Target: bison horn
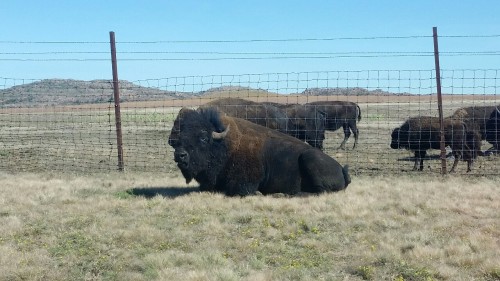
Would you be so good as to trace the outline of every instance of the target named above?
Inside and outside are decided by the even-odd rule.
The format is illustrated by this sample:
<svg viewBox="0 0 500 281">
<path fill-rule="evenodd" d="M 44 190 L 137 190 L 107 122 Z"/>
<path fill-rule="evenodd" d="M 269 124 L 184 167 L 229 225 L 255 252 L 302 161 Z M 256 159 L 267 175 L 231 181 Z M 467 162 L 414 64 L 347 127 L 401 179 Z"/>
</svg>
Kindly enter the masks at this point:
<svg viewBox="0 0 500 281">
<path fill-rule="evenodd" d="M 229 130 L 229 124 L 226 129 L 223 132 L 219 133 L 214 131 L 213 133 L 212 131 L 212 138 L 217 140 L 222 139 L 224 139 L 227 134 Z"/>
</svg>

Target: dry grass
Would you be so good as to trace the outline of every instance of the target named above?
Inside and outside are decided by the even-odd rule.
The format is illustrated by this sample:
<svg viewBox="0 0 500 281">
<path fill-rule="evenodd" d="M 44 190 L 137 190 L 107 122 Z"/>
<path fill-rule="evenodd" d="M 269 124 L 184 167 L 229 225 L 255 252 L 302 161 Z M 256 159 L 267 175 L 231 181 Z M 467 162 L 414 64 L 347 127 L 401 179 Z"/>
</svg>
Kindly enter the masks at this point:
<svg viewBox="0 0 500 281">
<path fill-rule="evenodd" d="M 195 187 L 186 187 L 182 179 L 144 173 L 81 175 L 55 174 L 0 174 L 0 253 L 0 280 L 500 280 L 500 194 L 498 178 L 413 176 L 353 177 L 353 182 L 345 192 L 306 197 L 254 196 L 243 198 L 228 198 L 219 194 L 199 193 Z"/>
</svg>

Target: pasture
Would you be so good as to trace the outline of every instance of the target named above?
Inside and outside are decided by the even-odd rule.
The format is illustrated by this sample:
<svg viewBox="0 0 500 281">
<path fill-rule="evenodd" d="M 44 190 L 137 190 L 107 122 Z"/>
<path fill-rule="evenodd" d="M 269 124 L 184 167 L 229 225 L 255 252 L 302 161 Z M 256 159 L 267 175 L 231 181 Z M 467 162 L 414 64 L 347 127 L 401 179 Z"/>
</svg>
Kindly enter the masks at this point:
<svg viewBox="0 0 500 281">
<path fill-rule="evenodd" d="M 297 197 L 272 196 L 226 197 L 220 194 L 200 193 L 193 185 L 186 187 L 180 175 L 172 177 L 162 173 L 98 173 L 91 175 L 50 172 L 46 173 L 0 173 L 0 252 L 0 280 L 7 280 L 468 280 L 500 280 L 500 192 L 497 178 L 462 176 L 423 176 L 416 174 L 393 176 L 357 176 L 345 192 Z"/>
<path fill-rule="evenodd" d="M 0 170 L 12 172 L 27 171 L 66 171 L 87 173 L 107 171 L 115 171 L 117 167 L 117 147 L 116 142 L 114 108 L 111 104 L 99 104 L 34 108 L 8 108 L 0 110 L 0 156 L 2 160 Z M 349 164 L 352 174 L 357 175 L 389 175 L 413 173 L 413 153 L 405 150 L 394 150 L 389 147 L 392 129 L 401 125 L 409 116 L 427 115 L 437 116 L 436 96 L 422 95 L 394 96 L 337 96 L 333 99 L 354 101 L 359 104 L 362 112 L 362 119 L 358 124 L 360 132 L 359 147 L 352 151 L 353 139 L 352 135 L 347 144 L 347 150 L 338 150 L 339 145 L 344 137 L 342 129 L 332 132 L 327 131 L 324 146 L 325 152 L 335 158 L 342 164 Z M 196 98 L 184 100 L 171 100 L 147 102 L 133 102 L 123 103 L 121 107 L 125 170 L 131 172 L 145 171 L 150 172 L 172 173 L 178 170 L 173 160 L 173 150 L 166 142 L 177 113 L 182 106 L 195 107 L 205 103 L 218 96 L 208 98 Z M 473 105 L 491 105 L 500 103 L 495 95 L 445 95 L 444 116 L 451 115 L 457 108 Z M 231 92 L 224 96 L 236 96 L 258 101 L 266 101 L 286 103 L 302 103 L 324 99 L 329 97 L 270 95 L 241 96 L 243 93 Z M 500 156 L 478 157 L 471 175 L 500 175 Z M 441 166 L 438 150 L 430 150 L 423 174 L 439 174 Z M 457 168 L 457 173 L 465 174 L 467 164 L 461 161 Z M 482 150 L 486 150 L 492 146 L 483 140 Z M 447 164 L 449 170 L 453 161 L 448 159 Z"/>
</svg>

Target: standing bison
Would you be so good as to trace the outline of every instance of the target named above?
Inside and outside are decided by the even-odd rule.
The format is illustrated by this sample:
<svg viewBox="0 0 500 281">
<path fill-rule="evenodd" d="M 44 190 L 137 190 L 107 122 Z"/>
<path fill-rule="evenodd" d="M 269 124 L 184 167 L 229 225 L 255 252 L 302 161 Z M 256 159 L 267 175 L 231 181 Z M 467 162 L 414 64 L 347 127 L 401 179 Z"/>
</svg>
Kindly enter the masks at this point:
<svg viewBox="0 0 500 281">
<path fill-rule="evenodd" d="M 414 151 L 415 157 L 415 161 L 413 170 L 417 170 L 418 163 L 419 165 L 418 170 L 423 171 L 423 159 L 426 155 L 427 149 L 440 149 L 440 125 L 439 118 L 427 116 L 410 117 L 403 125 L 398 128 L 394 129 L 391 135 L 391 149 L 408 149 Z M 468 131 L 465 123 L 458 120 L 447 118 L 444 122 L 445 145 L 451 147 L 455 159 L 450 172 L 454 172 L 460 158 L 467 162 L 467 172 L 471 171 L 472 165 L 480 151 L 481 142 L 479 134 L 474 131 Z"/>
<path fill-rule="evenodd" d="M 298 104 L 289 104 L 287 105 L 283 105 L 279 107 L 286 115 L 288 120 L 287 125 L 288 123 L 287 129 L 285 133 L 308 143 L 312 146 L 323 150 L 323 144 L 325 137 L 325 120 L 324 113 L 317 110 L 315 106 L 311 106 Z"/>
<path fill-rule="evenodd" d="M 361 112 L 360 108 L 356 103 L 347 101 L 318 101 L 306 104 L 309 106 L 315 106 L 317 110 L 325 114 L 325 130 L 334 131 L 342 127 L 344 132 L 344 139 L 339 148 L 341 149 L 345 149 L 345 144 L 353 131 L 355 141 L 353 147 L 354 150 L 358 142 L 359 131 L 356 124 L 361 120 Z"/>
<path fill-rule="evenodd" d="M 469 130 L 474 130 L 478 132 L 481 136 L 481 140 L 485 140 L 486 136 L 486 123 L 496 108 L 495 106 L 472 106 L 460 108 L 455 111 L 451 117 L 456 119 L 460 119 L 461 121 L 465 122 Z"/>
<path fill-rule="evenodd" d="M 499 152 L 500 150 L 500 107 L 496 107 L 490 115 L 490 116 L 485 126 L 485 139 L 490 143 L 493 145 L 493 149 L 497 152 Z"/>
<path fill-rule="evenodd" d="M 322 149 L 325 136 L 325 132 L 323 114 L 317 111 L 308 109 L 302 105 L 279 106 L 272 103 L 260 103 L 238 98 L 222 98 L 207 103 L 202 107 L 215 107 L 220 111 L 230 116 L 244 119 L 249 121 L 281 132 L 292 136 L 308 143 L 312 146 L 317 148 Z"/>
<path fill-rule="evenodd" d="M 350 182 L 347 166 L 343 167 L 335 160 L 318 149 L 314 148 L 295 138 L 239 118 L 225 116 L 214 108 L 201 108 L 194 110 L 183 108 L 179 113 L 174 123 L 168 142 L 175 150 L 174 159 L 188 183 L 194 178 L 200 185 L 200 190 L 223 192 L 228 196 L 238 195 L 243 196 L 260 192 L 264 194 L 276 193 L 295 194 L 302 192 L 316 193 L 341 190 L 346 188 Z"/>
</svg>

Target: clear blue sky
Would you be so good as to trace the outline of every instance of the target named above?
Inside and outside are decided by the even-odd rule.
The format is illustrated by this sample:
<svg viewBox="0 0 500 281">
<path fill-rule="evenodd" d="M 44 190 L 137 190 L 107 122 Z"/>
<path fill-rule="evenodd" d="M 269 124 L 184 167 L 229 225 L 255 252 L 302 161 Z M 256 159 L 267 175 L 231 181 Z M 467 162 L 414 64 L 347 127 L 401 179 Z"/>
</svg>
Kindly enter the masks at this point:
<svg viewBox="0 0 500 281">
<path fill-rule="evenodd" d="M 356 52 L 433 52 L 432 38 L 418 36 L 432 36 L 432 27 L 437 25 L 439 36 L 472 35 L 500 35 L 500 1 L 491 0 L 457 1 L 440 0 L 404 1 L 399 0 L 291 1 L 256 0 L 252 1 L 196 1 L 192 0 L 164 1 L 104 1 L 100 0 L 72 1 L 4 0 L 0 6 L 2 21 L 0 28 L 0 77 L 27 79 L 66 78 L 87 80 L 112 78 L 109 57 L 109 31 L 116 32 L 119 78 L 131 81 L 182 76 L 343 70 L 434 69 L 434 58 L 425 56 L 379 57 L 342 57 L 337 53 Z M 481 56 L 441 56 L 441 67 L 445 69 L 477 69 L 500 68 L 500 37 L 466 38 L 439 38 L 440 52 L 475 52 L 494 51 L 497 55 Z M 335 40 L 216 43 L 183 43 L 178 41 L 307 39 L 385 37 L 401 37 L 415 36 L 419 38 L 362 40 Z M 285 56 L 311 57 L 311 53 L 318 53 L 331 58 L 225 60 L 166 60 L 170 58 L 182 59 L 244 57 L 276 57 L 276 53 L 291 53 Z M 138 54 L 129 52 L 187 52 L 262 53 L 257 55 L 239 54 Z M 88 44 L 42 44 L 18 42 L 104 42 Z M 155 43 L 133 44 L 129 42 L 161 42 Z M 52 54 L 18 54 L 48 52 Z M 70 52 L 70 54 L 56 54 L 52 52 Z M 64 59 L 77 59 L 77 61 L 64 61 Z M 125 59 L 148 59 L 131 61 Z"/>
</svg>

